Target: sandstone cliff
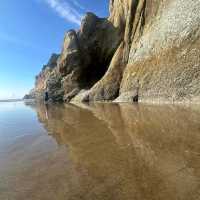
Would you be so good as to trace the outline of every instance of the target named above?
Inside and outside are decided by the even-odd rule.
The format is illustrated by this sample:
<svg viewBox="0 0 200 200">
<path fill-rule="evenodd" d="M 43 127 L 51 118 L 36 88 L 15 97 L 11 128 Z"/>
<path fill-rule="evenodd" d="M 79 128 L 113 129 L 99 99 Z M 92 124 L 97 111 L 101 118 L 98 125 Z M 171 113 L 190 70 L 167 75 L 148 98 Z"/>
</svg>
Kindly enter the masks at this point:
<svg viewBox="0 0 200 200">
<path fill-rule="evenodd" d="M 83 20 L 79 31 L 71 30 L 66 33 L 62 51 L 59 57 L 57 56 L 53 63 L 53 67 L 45 67 L 37 78 L 35 89 L 36 93 L 41 95 L 45 90 L 49 91 L 50 98 L 55 101 L 59 100 L 72 101 L 102 101 L 106 100 L 125 101 L 159 101 L 181 102 L 186 101 L 193 102 L 197 102 L 200 97 L 200 0 L 110 0 L 110 15 L 107 19 L 99 18 L 91 13 L 87 13 Z"/>
</svg>

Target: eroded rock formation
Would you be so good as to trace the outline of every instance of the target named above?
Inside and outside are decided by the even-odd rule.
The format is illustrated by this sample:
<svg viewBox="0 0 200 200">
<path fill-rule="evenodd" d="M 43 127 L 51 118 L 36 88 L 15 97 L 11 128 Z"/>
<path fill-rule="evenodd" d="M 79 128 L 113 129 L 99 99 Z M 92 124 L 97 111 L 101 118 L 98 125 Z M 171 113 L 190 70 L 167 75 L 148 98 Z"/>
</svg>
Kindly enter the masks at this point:
<svg viewBox="0 0 200 200">
<path fill-rule="evenodd" d="M 200 95 L 200 11 L 200 1 L 189 0 L 110 0 L 110 15 L 107 19 L 99 18 L 91 13 L 87 13 L 83 20 L 79 31 L 70 30 L 65 36 L 62 52 L 58 59 L 56 55 L 56 62 L 53 62 L 53 67 L 45 67 L 37 78 L 35 90 L 37 94 L 42 94 L 45 89 L 49 91 L 51 99 L 56 101 L 61 100 L 70 101 L 74 99 L 78 101 L 102 101 L 106 100 L 125 101 L 131 101 L 135 100 L 144 101 L 183 101 L 198 102 Z"/>
</svg>

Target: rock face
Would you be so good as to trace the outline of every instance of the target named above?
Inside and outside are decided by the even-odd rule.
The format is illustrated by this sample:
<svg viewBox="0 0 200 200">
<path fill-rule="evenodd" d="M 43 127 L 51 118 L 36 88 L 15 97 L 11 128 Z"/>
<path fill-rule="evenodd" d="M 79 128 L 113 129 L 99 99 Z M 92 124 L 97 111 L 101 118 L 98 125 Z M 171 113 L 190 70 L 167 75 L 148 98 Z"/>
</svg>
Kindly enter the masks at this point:
<svg viewBox="0 0 200 200">
<path fill-rule="evenodd" d="M 124 71 L 120 89 L 120 95 L 128 91 L 135 91 L 139 87 L 139 99 L 142 101 L 198 101 L 200 94 L 200 86 L 199 82 L 200 78 L 200 29 L 200 15 L 199 11 L 200 7 L 200 2 L 191 0 L 187 1 L 183 0 L 174 0 L 172 1 L 153 1 L 151 4 L 150 1 L 146 1 L 145 8 L 145 15 L 143 15 L 144 23 L 139 27 L 142 32 L 141 36 L 137 39 L 136 43 L 132 41 L 129 56 L 128 63 Z M 139 86 L 136 85 L 137 81 L 139 82 Z"/>
<path fill-rule="evenodd" d="M 36 76 L 35 85 L 34 89 L 30 91 L 31 96 L 33 96 L 37 99 L 42 100 L 44 99 L 44 95 L 45 91 L 48 91 L 49 93 L 50 98 L 55 101 L 60 100 L 61 100 L 60 93 L 62 93 L 61 85 L 61 77 L 60 73 L 58 73 L 56 69 L 58 60 L 60 55 L 56 54 L 52 54 L 47 64 L 43 66 L 42 71 Z M 59 93 L 59 97 L 58 95 Z"/>
<path fill-rule="evenodd" d="M 35 90 L 33 89 L 28 93 L 30 94 L 26 94 L 23 98 L 24 100 L 28 100 L 35 99 Z"/>
<path fill-rule="evenodd" d="M 87 13 L 83 20 L 79 31 L 70 30 L 65 36 L 62 52 L 59 57 L 54 54 L 49 63 L 43 69 L 36 80 L 35 92 L 41 96 L 42 92 L 48 89 L 51 99 L 55 101 L 60 100 L 69 101 L 75 97 L 81 101 L 102 101 L 106 100 L 125 101 L 142 101 L 161 102 L 165 101 L 176 102 L 198 102 L 200 95 L 200 1 L 190 0 L 110 0 L 110 15 L 107 19 L 99 18 L 91 13 Z"/>
</svg>

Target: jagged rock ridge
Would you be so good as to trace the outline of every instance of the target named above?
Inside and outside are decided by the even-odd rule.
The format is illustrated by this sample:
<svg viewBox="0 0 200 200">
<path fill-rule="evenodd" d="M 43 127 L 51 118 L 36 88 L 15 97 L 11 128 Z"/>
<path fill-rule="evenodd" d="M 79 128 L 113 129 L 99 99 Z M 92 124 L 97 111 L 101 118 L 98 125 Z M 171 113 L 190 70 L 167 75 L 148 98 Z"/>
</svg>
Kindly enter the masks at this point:
<svg viewBox="0 0 200 200">
<path fill-rule="evenodd" d="M 53 67 L 48 67 L 42 70 L 36 81 L 35 90 L 39 97 L 45 90 L 49 91 L 50 98 L 55 101 L 62 100 L 69 101 L 73 100 L 84 101 L 102 101 L 106 100 L 125 101 L 131 101 L 135 100 L 144 101 L 183 101 L 198 102 L 200 95 L 200 1 L 188 0 L 110 0 L 110 16 L 107 18 L 99 18 L 91 13 L 87 13 L 83 20 L 79 31 L 70 30 L 65 36 L 62 52 L 53 64 Z"/>
</svg>

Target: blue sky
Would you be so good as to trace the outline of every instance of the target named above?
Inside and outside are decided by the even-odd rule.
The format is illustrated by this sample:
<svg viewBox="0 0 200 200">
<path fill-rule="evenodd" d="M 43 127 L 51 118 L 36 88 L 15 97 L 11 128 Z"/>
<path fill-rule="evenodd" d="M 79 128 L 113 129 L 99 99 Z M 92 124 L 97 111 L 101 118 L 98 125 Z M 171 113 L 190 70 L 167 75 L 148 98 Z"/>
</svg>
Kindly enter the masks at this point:
<svg viewBox="0 0 200 200">
<path fill-rule="evenodd" d="M 1 0 L 0 5 L 0 99 L 15 98 L 21 97 L 31 89 L 34 85 L 34 78 L 48 60 L 48 59 L 53 52 L 58 53 L 60 52 L 64 35 L 67 30 L 72 28 L 77 29 L 79 28 L 80 20 L 86 11 L 92 11 L 99 16 L 104 17 L 108 15 L 108 8 L 109 0 Z"/>
</svg>

